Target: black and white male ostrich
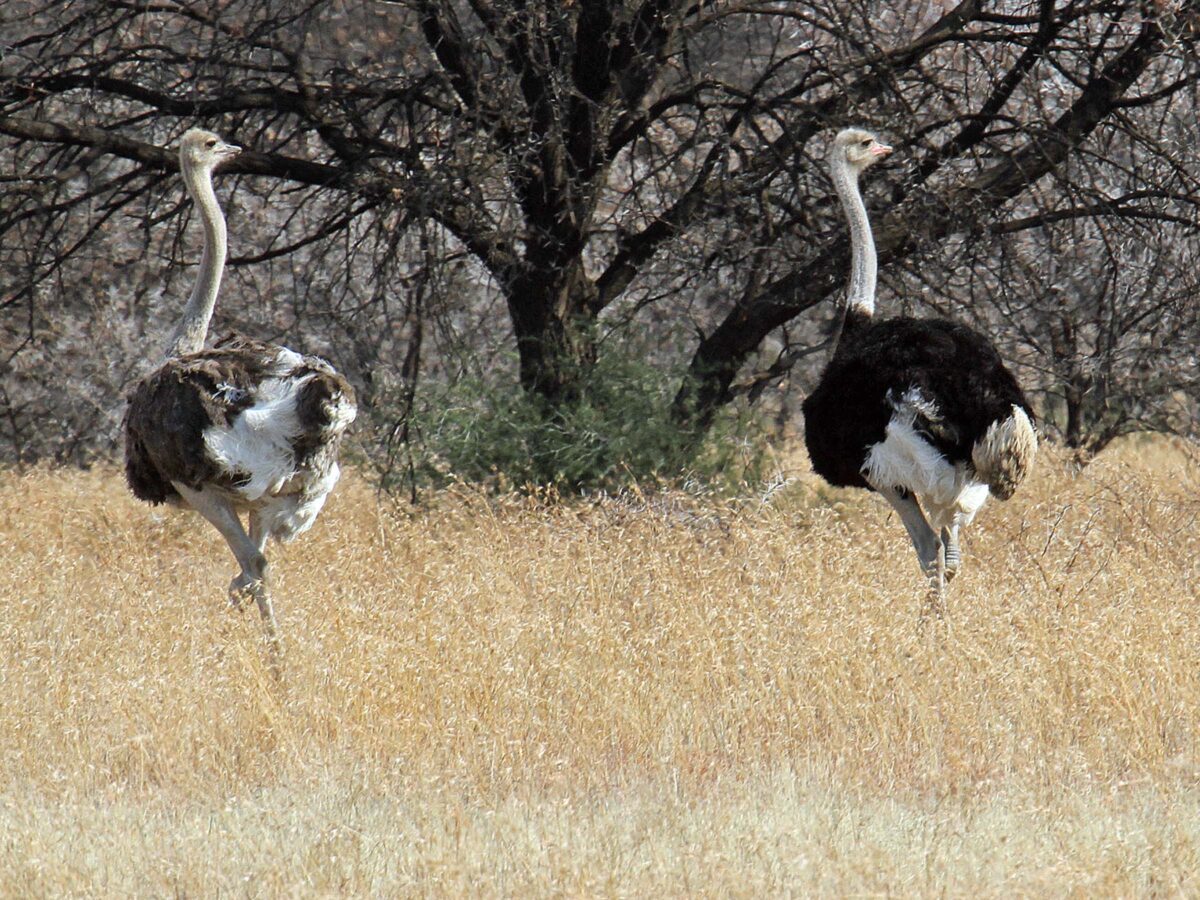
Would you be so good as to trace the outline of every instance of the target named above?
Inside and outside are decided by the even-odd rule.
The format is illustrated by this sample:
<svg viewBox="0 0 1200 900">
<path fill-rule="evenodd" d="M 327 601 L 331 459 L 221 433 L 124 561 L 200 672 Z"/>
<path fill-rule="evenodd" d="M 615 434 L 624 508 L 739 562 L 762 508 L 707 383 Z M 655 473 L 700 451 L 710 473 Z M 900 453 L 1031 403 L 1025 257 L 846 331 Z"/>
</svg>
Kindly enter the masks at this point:
<svg viewBox="0 0 1200 900">
<path fill-rule="evenodd" d="M 858 188 L 859 174 L 892 151 L 864 129 L 850 128 L 836 135 L 829 154 L 832 179 L 845 209 L 852 239 L 852 266 L 845 319 L 839 343 L 816 389 L 803 401 L 807 446 L 814 470 L 832 485 L 862 487 L 878 492 L 896 509 L 915 547 L 922 568 L 933 584 L 932 607 L 940 615 L 947 580 L 955 575 L 960 564 L 959 529 L 971 521 L 990 493 L 1006 501 L 1030 470 L 1038 447 L 1032 413 L 1022 391 L 988 339 L 966 326 L 945 319 L 874 318 L 876 252 L 866 209 Z"/>
<path fill-rule="evenodd" d="M 152 504 L 169 503 L 193 509 L 206 518 L 224 537 L 241 567 L 228 589 L 231 603 L 239 610 L 245 594 L 255 599 L 271 644 L 273 669 L 278 673 L 280 653 L 278 632 L 268 587 L 268 567 L 264 552 L 268 537 L 288 542 L 310 527 L 339 478 L 338 453 L 341 437 L 356 415 L 354 390 L 326 361 L 279 346 L 232 335 L 208 350 L 203 347 L 218 292 L 226 254 L 226 226 L 211 183 L 214 169 L 241 151 L 210 132 L 193 128 L 183 136 L 179 149 L 180 168 L 186 187 L 200 214 L 204 230 L 204 244 L 197 281 L 161 365 L 131 388 L 124 424 L 127 480 L 135 496 Z M 248 514 L 248 532 L 239 516 L 243 511 Z"/>
</svg>

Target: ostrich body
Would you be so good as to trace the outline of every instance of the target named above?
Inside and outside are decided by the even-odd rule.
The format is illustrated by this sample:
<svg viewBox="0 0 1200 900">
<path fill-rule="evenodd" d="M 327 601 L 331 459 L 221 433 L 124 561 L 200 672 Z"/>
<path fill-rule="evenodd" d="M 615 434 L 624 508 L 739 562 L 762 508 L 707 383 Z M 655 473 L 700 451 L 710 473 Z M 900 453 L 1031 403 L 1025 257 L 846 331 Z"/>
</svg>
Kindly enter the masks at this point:
<svg viewBox="0 0 1200 900">
<path fill-rule="evenodd" d="M 199 511 L 222 534 L 241 567 L 229 588 L 231 602 L 238 609 L 245 594 L 256 600 L 271 645 L 273 667 L 278 675 L 280 653 L 278 632 L 267 582 L 268 567 L 264 552 L 269 537 L 288 542 L 311 526 L 340 475 L 337 459 L 341 437 L 356 415 L 354 390 L 326 361 L 271 344 L 231 335 L 210 349 L 203 349 L 221 278 L 226 252 L 225 223 L 212 186 L 213 169 L 241 151 L 209 132 L 193 128 L 180 143 L 180 168 L 187 188 L 201 215 L 205 239 L 197 282 L 161 365 L 132 387 L 124 423 L 127 481 L 135 496 L 152 504 L 167 503 Z M 239 517 L 247 512 L 248 531 Z"/>
<path fill-rule="evenodd" d="M 1037 445 L 1032 413 L 1022 391 L 987 338 L 964 325 L 943 319 L 874 318 L 876 255 L 866 209 L 858 189 L 858 175 L 892 150 L 861 129 L 847 129 L 836 136 L 830 153 L 832 178 L 846 211 L 852 237 L 852 267 L 845 320 L 838 345 L 817 387 L 804 401 L 807 446 L 814 470 L 832 485 L 865 488 L 880 493 L 896 509 L 912 541 L 923 570 L 933 581 L 932 607 L 940 614 L 946 581 L 960 568 L 959 528 L 970 523 L 990 493 L 1007 500 L 1031 468 Z"/>
</svg>

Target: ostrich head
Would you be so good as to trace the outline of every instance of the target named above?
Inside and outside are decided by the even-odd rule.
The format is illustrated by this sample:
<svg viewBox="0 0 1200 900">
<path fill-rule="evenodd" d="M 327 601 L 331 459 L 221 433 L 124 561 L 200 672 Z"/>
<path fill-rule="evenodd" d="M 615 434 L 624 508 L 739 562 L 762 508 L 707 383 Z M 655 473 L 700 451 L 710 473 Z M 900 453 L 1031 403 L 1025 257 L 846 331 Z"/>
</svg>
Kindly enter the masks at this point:
<svg viewBox="0 0 1200 900">
<path fill-rule="evenodd" d="M 198 128 L 193 128 L 186 132 L 180 141 L 179 152 L 181 166 L 186 169 L 211 171 L 224 162 L 233 158 L 241 152 L 241 148 L 227 143 L 214 133 Z"/>
<path fill-rule="evenodd" d="M 892 152 L 892 147 L 882 143 L 870 132 L 860 128 L 849 128 L 837 133 L 830 152 L 843 155 L 845 160 L 856 175 Z"/>
</svg>

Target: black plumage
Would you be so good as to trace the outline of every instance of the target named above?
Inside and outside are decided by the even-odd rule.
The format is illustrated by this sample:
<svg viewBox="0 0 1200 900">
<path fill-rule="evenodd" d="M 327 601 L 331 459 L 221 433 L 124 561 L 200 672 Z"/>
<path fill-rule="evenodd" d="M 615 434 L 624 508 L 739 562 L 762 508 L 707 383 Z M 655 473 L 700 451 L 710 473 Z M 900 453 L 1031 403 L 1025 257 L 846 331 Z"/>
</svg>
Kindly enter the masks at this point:
<svg viewBox="0 0 1200 900">
<path fill-rule="evenodd" d="M 806 444 L 814 470 L 832 485 L 873 489 L 863 476 L 862 468 L 868 450 L 885 439 L 887 425 L 895 414 L 897 405 L 912 388 L 936 406 L 936 417 L 917 412 L 913 428 L 950 462 L 971 465 L 972 449 L 994 423 L 1010 417 L 1014 405 L 1022 408 L 1033 422 L 1033 413 L 1021 388 L 989 340 L 970 327 L 948 320 L 904 317 L 876 320 L 857 314 L 849 314 L 835 353 L 817 386 L 803 403 Z"/>
</svg>

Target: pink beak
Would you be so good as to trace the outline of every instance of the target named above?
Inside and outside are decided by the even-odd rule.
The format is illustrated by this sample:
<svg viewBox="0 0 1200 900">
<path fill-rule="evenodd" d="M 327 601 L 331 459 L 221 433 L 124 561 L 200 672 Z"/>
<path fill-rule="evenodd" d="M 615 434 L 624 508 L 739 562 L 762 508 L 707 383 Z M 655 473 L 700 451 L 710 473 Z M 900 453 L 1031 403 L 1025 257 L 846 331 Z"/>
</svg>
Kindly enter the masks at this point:
<svg viewBox="0 0 1200 900">
<path fill-rule="evenodd" d="M 876 144 L 871 149 L 872 155 L 881 157 L 891 153 L 893 149 L 890 145 Z"/>
</svg>

